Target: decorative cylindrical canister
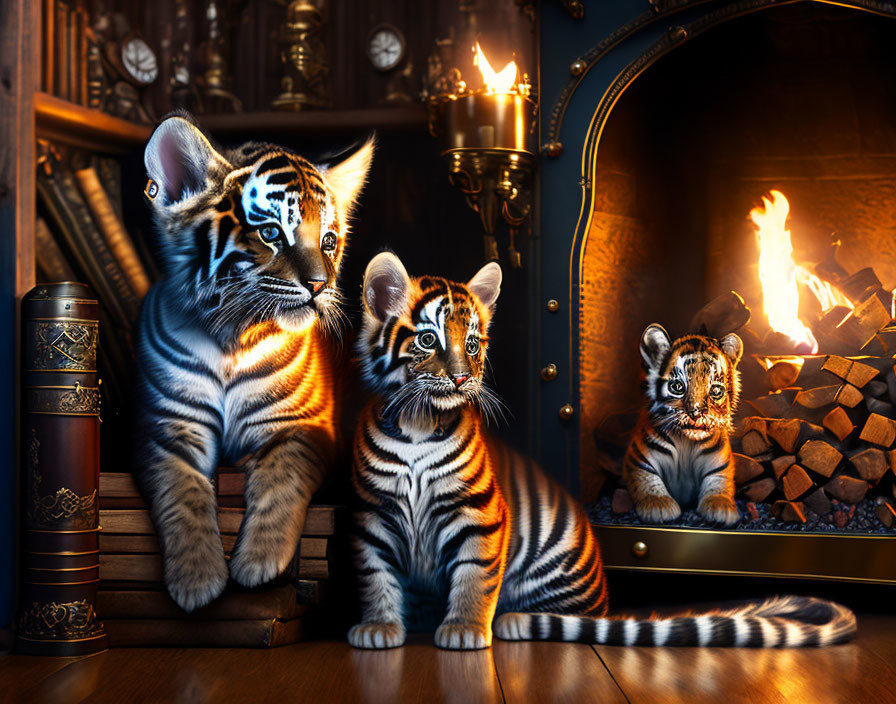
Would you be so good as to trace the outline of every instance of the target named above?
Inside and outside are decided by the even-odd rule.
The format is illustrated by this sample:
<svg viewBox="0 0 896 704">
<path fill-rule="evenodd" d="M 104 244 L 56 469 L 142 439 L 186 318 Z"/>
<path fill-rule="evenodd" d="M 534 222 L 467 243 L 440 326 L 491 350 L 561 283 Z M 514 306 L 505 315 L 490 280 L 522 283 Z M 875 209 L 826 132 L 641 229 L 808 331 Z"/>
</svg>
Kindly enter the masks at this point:
<svg viewBox="0 0 896 704">
<path fill-rule="evenodd" d="M 23 653 L 64 656 L 92 653 L 107 649 L 107 637 L 94 609 L 99 574 L 98 513 L 100 392 L 97 370 L 98 303 L 85 284 L 67 282 L 36 286 L 22 301 L 23 340 L 22 419 L 22 495 L 24 499 L 22 541 L 22 589 L 16 629 L 16 651 Z"/>
</svg>

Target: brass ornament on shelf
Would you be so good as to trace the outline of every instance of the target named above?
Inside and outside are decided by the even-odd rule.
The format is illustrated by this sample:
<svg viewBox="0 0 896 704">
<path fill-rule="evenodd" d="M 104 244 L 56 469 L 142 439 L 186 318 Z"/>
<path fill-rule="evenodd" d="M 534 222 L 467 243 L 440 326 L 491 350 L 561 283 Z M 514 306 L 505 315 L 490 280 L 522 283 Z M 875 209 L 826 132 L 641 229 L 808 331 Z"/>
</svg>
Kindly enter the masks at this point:
<svg viewBox="0 0 896 704">
<path fill-rule="evenodd" d="M 232 90 L 230 77 L 225 56 L 227 47 L 223 27 L 223 21 L 216 0 L 208 0 L 205 12 L 208 29 L 207 39 L 200 47 L 199 54 L 202 71 L 196 80 L 202 97 L 203 110 L 213 112 L 242 112 L 242 103 Z"/>
<path fill-rule="evenodd" d="M 310 108 L 327 108 L 332 106 L 332 93 L 329 64 L 326 55 L 326 49 L 321 36 L 324 23 L 324 10 L 327 0 L 320 0 L 321 8 L 309 0 L 291 0 L 287 6 L 286 21 L 281 31 L 280 41 L 282 45 L 281 58 L 285 72 L 281 82 L 282 93 L 274 99 L 272 105 L 276 110 L 298 111 Z"/>
<path fill-rule="evenodd" d="M 105 636 L 103 624 L 98 620 L 92 603 L 87 598 L 68 602 L 41 602 L 33 601 L 28 608 L 20 612 L 17 623 L 17 637 L 32 640 L 46 640 L 54 642 L 101 638 Z"/>
</svg>

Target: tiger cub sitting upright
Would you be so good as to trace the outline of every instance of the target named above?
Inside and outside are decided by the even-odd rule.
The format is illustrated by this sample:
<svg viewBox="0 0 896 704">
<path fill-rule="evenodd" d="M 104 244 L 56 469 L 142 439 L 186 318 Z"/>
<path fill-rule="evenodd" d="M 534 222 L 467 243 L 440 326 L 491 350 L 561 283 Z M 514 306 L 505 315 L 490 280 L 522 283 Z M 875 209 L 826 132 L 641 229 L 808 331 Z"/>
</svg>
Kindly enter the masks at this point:
<svg viewBox="0 0 896 704">
<path fill-rule="evenodd" d="M 411 279 L 397 256 L 383 252 L 368 264 L 363 283 L 364 321 L 358 344 L 365 379 L 376 395 L 363 411 L 355 438 L 352 476 L 357 504 L 352 548 L 361 588 L 362 620 L 348 632 L 349 643 L 359 648 L 388 648 L 402 645 L 418 604 L 437 604 L 441 621 L 435 633 L 436 646 L 453 649 L 488 648 L 493 635 L 512 640 L 542 639 L 629 645 L 774 646 L 827 645 L 850 639 L 855 629 L 855 616 L 840 605 L 811 598 L 781 597 L 723 612 L 654 620 L 600 618 L 607 612 L 607 593 L 597 541 L 583 508 L 534 464 L 485 433 L 480 412 L 493 408 L 494 398 L 483 382 L 489 324 L 502 279 L 499 265 L 488 263 L 465 284 L 430 276 Z"/>
<path fill-rule="evenodd" d="M 647 403 L 642 412 L 624 461 L 623 476 L 641 520 L 654 523 L 673 520 L 681 516 L 682 506 L 694 506 L 707 521 L 725 525 L 735 524 L 741 519 L 734 500 L 734 465 L 729 439 L 729 432 L 739 393 L 739 373 L 736 367 L 744 349 L 740 338 L 732 333 L 718 340 L 700 335 L 689 335 L 673 341 L 661 326 L 654 324 L 647 327 L 642 336 L 640 347 L 642 363 L 646 376 L 643 387 Z"/>
<path fill-rule="evenodd" d="M 325 334 L 340 318 L 337 277 L 348 235 L 348 217 L 366 179 L 373 149 L 371 141 L 331 168 L 317 167 L 286 148 L 252 142 L 230 151 L 219 152 L 185 114 L 163 120 L 145 149 L 145 164 L 150 180 L 147 190 L 161 238 L 165 277 L 149 291 L 143 304 L 135 347 L 137 360 L 135 476 L 148 503 L 161 544 L 167 588 L 175 601 L 188 612 L 209 602 L 223 591 L 229 575 L 249 587 L 271 580 L 286 567 L 296 547 L 310 497 L 320 483 L 335 451 L 338 410 L 333 356 Z M 246 510 L 228 568 L 218 528 L 213 480 L 220 461 L 246 468 Z"/>
</svg>

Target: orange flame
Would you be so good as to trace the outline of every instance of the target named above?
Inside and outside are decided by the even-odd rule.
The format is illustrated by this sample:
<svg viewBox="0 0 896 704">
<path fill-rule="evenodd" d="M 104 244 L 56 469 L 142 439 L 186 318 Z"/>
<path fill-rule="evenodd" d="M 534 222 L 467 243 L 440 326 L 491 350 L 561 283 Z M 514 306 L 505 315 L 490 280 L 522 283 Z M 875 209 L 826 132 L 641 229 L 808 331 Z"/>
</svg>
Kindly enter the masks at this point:
<svg viewBox="0 0 896 704">
<path fill-rule="evenodd" d="M 786 228 L 786 221 L 789 214 L 789 203 L 781 191 L 771 190 L 768 197 L 762 196 L 763 207 L 750 210 L 750 218 L 757 227 L 757 238 L 760 250 L 758 266 L 763 298 L 763 306 L 771 328 L 791 338 L 797 346 L 804 347 L 810 354 L 818 351 L 818 345 L 811 331 L 798 317 L 800 297 L 798 284 L 804 284 L 819 302 L 822 312 L 840 304 L 852 308 L 851 302 L 827 283 L 794 262 L 790 231 Z"/>
<path fill-rule="evenodd" d="M 510 93 L 515 86 L 518 70 L 515 62 L 511 61 L 499 72 L 495 72 L 481 48 L 480 44 L 477 41 L 475 48 L 474 65 L 478 67 L 482 76 L 485 87 L 488 94 L 502 93 Z"/>
</svg>

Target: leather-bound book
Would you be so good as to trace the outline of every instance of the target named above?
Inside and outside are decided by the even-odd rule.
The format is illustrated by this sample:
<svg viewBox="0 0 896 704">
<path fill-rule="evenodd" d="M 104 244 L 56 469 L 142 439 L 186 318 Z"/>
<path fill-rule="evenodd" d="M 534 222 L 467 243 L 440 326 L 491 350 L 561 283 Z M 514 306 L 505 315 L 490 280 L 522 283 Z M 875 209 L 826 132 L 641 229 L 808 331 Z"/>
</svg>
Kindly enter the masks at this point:
<svg viewBox="0 0 896 704">
<path fill-rule="evenodd" d="M 97 368 L 98 303 L 85 285 L 68 282 L 36 286 L 23 298 L 22 309 L 24 351 L 22 437 L 23 478 L 22 585 L 16 632 L 16 650 L 25 653 L 66 656 L 98 652 L 108 647 L 104 630 L 94 611 L 99 572 L 99 395 Z"/>
<path fill-rule="evenodd" d="M 35 224 L 35 254 L 38 266 L 43 271 L 47 278 L 45 283 L 71 281 L 76 280 L 76 276 L 64 256 L 50 230 L 43 218 L 37 216 Z"/>
<path fill-rule="evenodd" d="M 108 247 L 138 299 L 143 299 L 150 286 L 150 281 L 134 245 L 114 209 L 108 195 L 102 185 L 96 170 L 92 167 L 75 170 L 74 174 L 86 202 L 103 236 Z"/>
</svg>

